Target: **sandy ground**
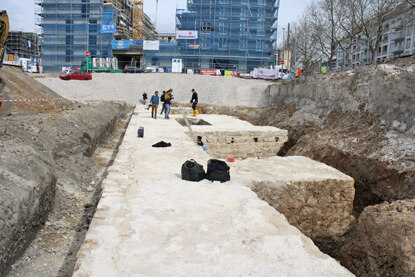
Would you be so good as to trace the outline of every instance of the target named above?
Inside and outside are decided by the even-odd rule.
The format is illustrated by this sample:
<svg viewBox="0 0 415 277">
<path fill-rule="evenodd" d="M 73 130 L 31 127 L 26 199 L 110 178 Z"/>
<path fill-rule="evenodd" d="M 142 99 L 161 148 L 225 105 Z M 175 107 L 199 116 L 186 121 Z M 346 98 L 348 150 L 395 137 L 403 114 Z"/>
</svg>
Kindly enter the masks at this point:
<svg viewBox="0 0 415 277">
<path fill-rule="evenodd" d="M 137 104 L 142 98 L 143 91 L 147 93 L 149 97 L 156 91 L 160 92 L 173 88 L 175 101 L 183 103 L 189 103 L 191 96 L 191 89 L 195 89 L 198 93 L 200 103 L 206 103 L 216 105 L 220 105 L 239 106 L 237 105 L 247 106 L 262 107 L 268 104 L 269 95 L 266 91 L 271 82 L 259 80 L 247 80 L 233 77 L 215 76 L 188 75 L 184 74 L 165 74 L 161 73 L 145 74 L 118 74 L 94 73 L 92 81 L 78 81 L 76 80 L 64 81 L 57 78 L 37 78 L 38 81 L 61 95 L 69 98 L 80 97 L 84 99 L 123 100 L 132 104 Z"/>
</svg>

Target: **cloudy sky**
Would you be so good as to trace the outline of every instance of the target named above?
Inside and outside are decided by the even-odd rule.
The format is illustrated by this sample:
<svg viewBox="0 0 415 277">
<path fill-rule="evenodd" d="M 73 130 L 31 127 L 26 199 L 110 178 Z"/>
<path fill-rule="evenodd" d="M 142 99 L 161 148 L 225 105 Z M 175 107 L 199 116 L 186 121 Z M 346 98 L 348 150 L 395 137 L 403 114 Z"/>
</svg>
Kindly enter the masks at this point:
<svg viewBox="0 0 415 277">
<path fill-rule="evenodd" d="M 20 31 L 33 32 L 35 19 L 34 14 L 35 7 L 34 0 L 0 0 L 0 9 L 6 9 L 9 15 L 10 21 L 10 28 L 14 31 Z M 159 0 L 158 9 L 157 32 L 175 32 L 175 11 L 176 7 L 181 9 L 186 8 L 186 0 Z M 280 29 L 287 26 L 288 23 L 294 21 L 304 10 L 308 4 L 312 2 L 312 0 L 280 0 L 279 23 Z M 147 14 L 154 22 L 156 11 L 156 0 L 144 0 L 144 9 Z"/>
</svg>

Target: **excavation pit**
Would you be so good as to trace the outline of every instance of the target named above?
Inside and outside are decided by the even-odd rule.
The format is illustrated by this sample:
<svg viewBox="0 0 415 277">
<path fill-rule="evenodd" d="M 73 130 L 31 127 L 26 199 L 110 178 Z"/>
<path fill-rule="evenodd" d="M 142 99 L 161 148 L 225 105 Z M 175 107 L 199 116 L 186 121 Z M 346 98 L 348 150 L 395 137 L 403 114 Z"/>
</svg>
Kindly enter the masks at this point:
<svg viewBox="0 0 415 277">
<path fill-rule="evenodd" d="M 189 118 L 188 117 L 188 121 L 191 126 L 195 125 L 206 126 L 211 126 L 213 125 L 203 119 Z M 187 126 L 186 120 L 183 118 L 177 118 L 176 120 L 179 124 L 183 126 Z"/>
<path fill-rule="evenodd" d="M 231 164 L 231 181 L 224 184 L 205 180 L 191 183 L 181 179 L 180 170 L 184 161 L 194 159 L 205 166 L 212 156 L 209 152 L 203 151 L 185 134 L 186 127 L 182 127 L 174 120 L 159 120 L 156 125 L 146 110 L 137 116 L 133 116 L 115 161 L 102 185 L 102 195 L 84 243 L 79 253 L 73 277 L 93 276 L 195 276 L 245 276 L 249 275 L 262 276 L 353 276 L 332 258 L 320 252 L 313 242 L 288 222 L 285 216 L 260 199 L 249 187 L 253 180 L 261 180 L 260 175 L 268 170 L 265 163 L 260 173 L 255 167 L 243 169 L 246 178 L 238 179 L 238 162 L 242 167 L 249 161 L 265 162 L 269 159 L 237 161 Z M 227 124 L 230 132 L 242 131 L 259 132 L 250 124 L 222 116 L 202 117 L 213 126 L 191 126 L 196 128 L 210 128 L 224 132 Z M 159 139 L 168 139 L 172 146 L 165 149 L 153 149 L 152 144 Z M 253 144 L 253 138 L 258 138 L 258 144 L 264 139 L 258 134 L 250 134 L 248 144 Z M 144 138 L 137 138 L 136 131 L 142 125 L 146 131 Z M 287 132 L 280 129 L 279 141 L 284 141 L 283 136 Z M 237 135 L 233 133 L 234 145 L 238 145 Z M 267 132 L 279 132 L 275 127 Z M 301 163 L 296 169 L 301 169 Z"/>
</svg>

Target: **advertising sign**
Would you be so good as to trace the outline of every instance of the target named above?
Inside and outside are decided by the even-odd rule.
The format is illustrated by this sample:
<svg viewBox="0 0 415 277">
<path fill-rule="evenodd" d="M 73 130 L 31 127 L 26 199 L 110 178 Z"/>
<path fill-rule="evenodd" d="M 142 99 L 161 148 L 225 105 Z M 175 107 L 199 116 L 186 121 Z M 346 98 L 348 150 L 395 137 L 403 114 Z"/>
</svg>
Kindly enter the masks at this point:
<svg viewBox="0 0 415 277">
<path fill-rule="evenodd" d="M 160 48 L 160 41 L 154 41 L 144 40 L 143 43 L 143 50 L 153 50 L 158 51 Z"/>
<path fill-rule="evenodd" d="M 238 75 L 236 71 L 225 71 L 225 76 L 228 76 L 237 77 L 237 75 Z"/>
<path fill-rule="evenodd" d="M 194 50 L 200 49 L 200 44 L 188 44 L 188 49 L 196 49 Z"/>
<path fill-rule="evenodd" d="M 102 24 L 101 27 L 101 33 L 116 33 L 116 26 L 115 24 L 107 25 Z"/>
<path fill-rule="evenodd" d="M 269 69 L 255 68 L 253 78 L 268 79 L 278 79 L 279 74 L 278 69 Z"/>
<path fill-rule="evenodd" d="M 176 39 L 197 39 L 198 37 L 198 31 L 181 30 L 177 30 L 176 33 Z"/>
<path fill-rule="evenodd" d="M 143 44 L 143 41 L 139 40 L 113 40 L 112 43 L 112 49 L 115 50 L 129 50 L 142 48 Z"/>
<path fill-rule="evenodd" d="M 201 75 L 212 75 L 216 76 L 217 74 L 217 70 L 215 69 L 213 70 L 201 70 Z"/>
</svg>

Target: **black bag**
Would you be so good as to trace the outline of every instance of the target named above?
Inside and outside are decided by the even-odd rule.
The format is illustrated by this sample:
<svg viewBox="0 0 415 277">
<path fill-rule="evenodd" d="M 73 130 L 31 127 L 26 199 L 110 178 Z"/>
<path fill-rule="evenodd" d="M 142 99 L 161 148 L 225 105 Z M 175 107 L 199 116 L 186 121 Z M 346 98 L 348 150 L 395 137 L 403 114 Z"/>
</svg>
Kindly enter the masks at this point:
<svg viewBox="0 0 415 277">
<path fill-rule="evenodd" d="M 230 168 L 225 162 L 218 160 L 212 159 L 208 161 L 206 178 L 211 181 L 219 181 L 222 183 L 230 180 Z"/>
<path fill-rule="evenodd" d="M 138 137 L 143 138 L 144 136 L 144 127 L 139 127 L 138 131 L 137 132 Z"/>
<path fill-rule="evenodd" d="M 157 148 L 162 148 L 171 147 L 171 143 L 167 143 L 163 141 L 161 141 L 157 143 L 151 146 Z"/>
<path fill-rule="evenodd" d="M 181 171 L 182 179 L 185 180 L 196 182 L 203 180 L 205 177 L 205 172 L 202 165 L 198 164 L 195 160 L 187 160 L 182 166 Z"/>
</svg>

